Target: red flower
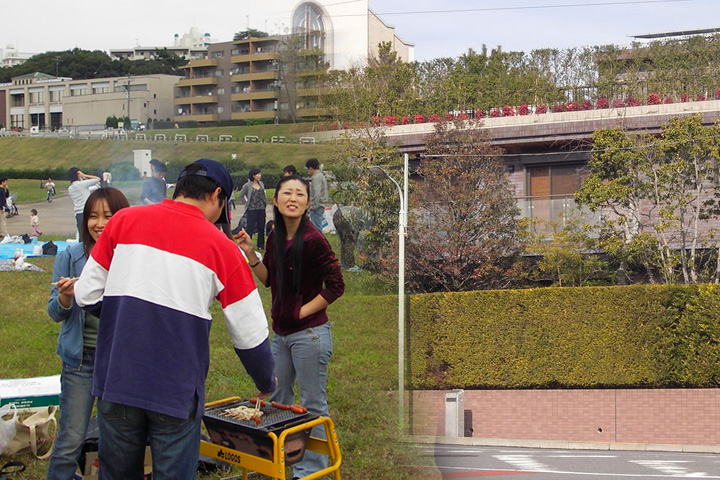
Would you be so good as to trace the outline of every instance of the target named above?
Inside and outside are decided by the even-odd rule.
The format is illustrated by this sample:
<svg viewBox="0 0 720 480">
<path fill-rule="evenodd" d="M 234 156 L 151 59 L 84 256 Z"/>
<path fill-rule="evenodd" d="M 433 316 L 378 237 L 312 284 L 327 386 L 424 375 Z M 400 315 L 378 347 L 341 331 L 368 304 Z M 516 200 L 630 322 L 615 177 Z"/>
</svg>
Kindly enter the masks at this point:
<svg viewBox="0 0 720 480">
<path fill-rule="evenodd" d="M 463 112 L 462 112 L 456 117 L 460 120 L 467 120 L 469 119 L 469 115 L 467 113 Z"/>
<path fill-rule="evenodd" d="M 414 118 L 414 123 L 418 124 L 427 122 L 427 118 L 425 115 L 421 114 L 416 114 Z"/>
<path fill-rule="evenodd" d="M 587 99 L 586 99 L 581 102 L 580 107 L 581 110 L 592 110 L 593 106 L 591 101 Z"/>
<path fill-rule="evenodd" d="M 657 105 L 660 103 L 660 99 L 659 95 L 655 93 L 651 93 L 648 97 L 647 102 L 648 105 Z"/>
<path fill-rule="evenodd" d="M 453 120 L 454 116 L 452 113 L 448 113 L 445 115 L 445 119 L 448 120 Z"/>
<path fill-rule="evenodd" d="M 547 113 L 547 107 L 544 105 L 538 105 L 536 108 L 536 113 L 539 114 L 543 114 Z"/>
<path fill-rule="evenodd" d="M 602 97 L 597 100 L 596 104 L 596 108 L 599 109 L 605 109 L 609 108 L 609 102 L 607 98 Z"/>
<path fill-rule="evenodd" d="M 513 107 L 506 105 L 505 105 L 502 110 L 502 116 L 514 116 L 515 114 Z"/>
<path fill-rule="evenodd" d="M 631 107 L 636 106 L 640 106 L 641 104 L 638 100 L 633 97 L 628 97 L 625 102 L 626 106 L 630 106 Z"/>
<path fill-rule="evenodd" d="M 523 104 L 518 107 L 518 114 L 521 115 L 527 115 L 531 112 L 529 112 L 529 108 L 527 104 Z"/>
<path fill-rule="evenodd" d="M 720 99 L 720 88 L 715 90 L 715 97 L 716 99 Z"/>
<path fill-rule="evenodd" d="M 498 109 L 497 108 L 493 108 L 490 112 L 490 117 L 495 118 L 500 117 L 502 116 L 502 112 Z"/>
<path fill-rule="evenodd" d="M 404 125 L 410 124 L 410 117 L 406 115 L 402 117 L 401 122 Z"/>
<path fill-rule="evenodd" d="M 374 126 L 375 125 L 378 125 L 380 122 L 380 117 L 376 115 L 372 117 Z"/>
<path fill-rule="evenodd" d="M 554 113 L 558 113 L 565 112 L 566 110 L 566 106 L 563 104 L 556 104 L 551 107 L 551 111 Z"/>
<path fill-rule="evenodd" d="M 330 124 L 329 127 L 330 130 L 334 130 L 338 129 L 338 124 L 334 122 Z"/>
<path fill-rule="evenodd" d="M 394 116 L 385 116 L 383 119 L 383 123 L 386 125 L 395 125 L 396 123 L 396 117 Z"/>
<path fill-rule="evenodd" d="M 440 120 L 440 117 L 436 114 L 432 114 L 430 117 L 430 122 L 436 122 Z"/>
<path fill-rule="evenodd" d="M 704 94 L 700 94 L 696 96 L 697 101 L 705 101 L 706 99 L 706 95 Z"/>
<path fill-rule="evenodd" d="M 344 122 L 342 126 L 344 130 L 345 129 L 351 129 L 352 127 L 352 123 L 350 122 Z"/>
<path fill-rule="evenodd" d="M 484 113 L 482 109 L 476 109 L 474 113 L 476 119 L 478 118 L 482 118 L 484 115 Z"/>
<path fill-rule="evenodd" d="M 667 104 L 671 104 L 674 103 L 672 97 L 668 96 L 664 99 L 663 103 Z"/>
<path fill-rule="evenodd" d="M 617 99 L 612 101 L 612 108 L 622 108 L 626 106 L 625 103 L 625 101 L 621 99 Z"/>
<path fill-rule="evenodd" d="M 688 94 L 682 94 L 681 97 L 681 102 L 689 102 L 690 100 L 690 98 Z"/>
<path fill-rule="evenodd" d="M 579 110 L 579 106 L 576 102 L 570 101 L 572 102 L 567 102 L 565 106 L 565 111 L 572 112 L 570 111 L 575 111 Z"/>
</svg>

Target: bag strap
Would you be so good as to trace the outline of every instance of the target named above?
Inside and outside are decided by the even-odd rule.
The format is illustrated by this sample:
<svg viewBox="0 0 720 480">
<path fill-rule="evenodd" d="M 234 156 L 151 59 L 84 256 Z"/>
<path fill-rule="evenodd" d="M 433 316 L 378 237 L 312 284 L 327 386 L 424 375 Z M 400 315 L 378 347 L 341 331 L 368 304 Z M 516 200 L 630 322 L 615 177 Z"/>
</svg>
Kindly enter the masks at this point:
<svg viewBox="0 0 720 480">
<path fill-rule="evenodd" d="M 34 423 L 26 426 L 28 427 L 30 435 L 30 445 L 32 453 L 39 459 L 44 460 L 48 459 L 51 455 L 54 448 L 55 437 L 58 431 L 57 418 L 56 420 L 55 414 L 57 410 L 57 406 L 50 406 L 47 411 L 37 412 L 43 417 L 47 416 L 47 421 L 54 426 L 54 433 L 50 436 L 50 429 L 48 429 L 47 437 L 51 437 L 52 439 L 50 447 L 46 453 L 42 455 L 38 455 L 37 450 L 37 434 L 36 429 L 37 425 Z"/>
<path fill-rule="evenodd" d="M 20 473 L 25 471 L 26 467 L 24 463 L 17 461 L 12 461 L 7 463 L 0 468 L 0 475 L 3 475 L 13 473 Z"/>
</svg>

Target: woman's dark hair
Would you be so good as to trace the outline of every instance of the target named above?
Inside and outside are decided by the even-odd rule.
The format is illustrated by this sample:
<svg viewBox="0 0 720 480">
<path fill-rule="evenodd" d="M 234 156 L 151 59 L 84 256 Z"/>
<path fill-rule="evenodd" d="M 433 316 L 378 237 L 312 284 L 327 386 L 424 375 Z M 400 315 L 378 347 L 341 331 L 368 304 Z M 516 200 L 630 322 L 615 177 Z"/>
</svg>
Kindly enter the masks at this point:
<svg viewBox="0 0 720 480">
<path fill-rule="evenodd" d="M 83 221 L 81 227 L 80 235 L 86 257 L 89 258 L 90 254 L 95 242 L 90 233 L 88 227 L 88 222 L 93 208 L 98 201 L 106 200 L 110 211 L 114 214 L 119 210 L 130 206 L 128 201 L 124 194 L 118 189 L 111 187 L 100 188 L 92 192 L 85 203 L 83 211 Z"/>
<path fill-rule="evenodd" d="M 284 167 L 283 172 L 288 174 L 291 175 L 297 175 L 297 170 L 295 166 L 291 164 Z"/>
<path fill-rule="evenodd" d="M 284 276 L 284 263 L 287 232 L 284 220 L 277 206 L 274 206 L 275 229 L 273 233 L 274 237 L 273 251 L 275 263 L 278 291 L 278 295 L 282 295 L 285 281 Z M 300 285 L 302 280 L 302 254 L 307 221 L 307 215 L 304 214 L 301 218 L 299 226 L 293 238 L 292 244 L 289 251 L 292 264 L 293 277 L 292 282 L 292 293 L 297 296 L 299 292 Z M 308 183 L 302 177 L 295 175 L 289 175 L 281 178 L 276 187 L 275 194 L 276 199 L 279 191 L 284 183 L 293 180 L 299 181 L 306 187 L 309 200 L 310 188 Z"/>
<path fill-rule="evenodd" d="M 201 165 L 191 164 L 184 169 L 191 174 L 180 177 L 176 184 L 175 191 L 173 195 L 173 199 L 181 196 L 197 200 L 204 200 L 220 186 L 213 180 L 202 175 L 196 175 L 192 173 L 205 169 Z M 221 203 L 225 201 L 226 197 L 225 192 L 221 189 L 218 199 Z"/>
<path fill-rule="evenodd" d="M 67 174 L 67 178 L 71 183 L 78 180 L 78 174 L 79 170 L 77 167 L 73 167 L 68 170 Z"/>
<path fill-rule="evenodd" d="M 253 177 L 259 173 L 261 173 L 261 170 L 258 168 L 251 168 L 249 172 L 248 179 L 249 181 L 253 181 L 254 180 Z"/>
</svg>

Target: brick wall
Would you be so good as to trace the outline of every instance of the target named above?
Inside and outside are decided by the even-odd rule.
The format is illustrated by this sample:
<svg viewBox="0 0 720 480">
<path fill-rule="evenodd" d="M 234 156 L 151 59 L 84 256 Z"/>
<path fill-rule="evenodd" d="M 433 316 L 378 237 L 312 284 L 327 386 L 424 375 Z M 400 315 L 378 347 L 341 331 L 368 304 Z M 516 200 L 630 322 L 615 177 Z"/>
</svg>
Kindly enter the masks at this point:
<svg viewBox="0 0 720 480">
<path fill-rule="evenodd" d="M 681 445 L 720 445 L 720 389 L 660 389 L 654 390 L 634 389 L 630 390 L 540 390 L 504 391 L 468 390 L 464 392 L 464 409 L 472 411 L 473 437 L 496 439 L 558 440 L 574 442 L 590 442 Z M 415 391 L 412 396 L 412 434 L 424 436 L 445 436 L 445 391 Z"/>
</svg>

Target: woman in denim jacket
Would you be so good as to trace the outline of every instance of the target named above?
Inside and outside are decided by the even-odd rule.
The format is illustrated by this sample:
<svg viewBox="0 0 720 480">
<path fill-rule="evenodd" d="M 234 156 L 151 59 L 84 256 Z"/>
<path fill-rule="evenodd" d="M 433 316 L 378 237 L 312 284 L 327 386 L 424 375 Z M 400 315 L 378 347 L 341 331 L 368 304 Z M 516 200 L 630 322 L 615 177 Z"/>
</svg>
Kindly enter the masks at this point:
<svg viewBox="0 0 720 480">
<path fill-rule="evenodd" d="M 46 478 L 56 480 L 67 480 L 74 477 L 95 400 L 91 393 L 98 319 L 84 312 L 73 300 L 73 286 L 83 269 L 93 247 L 109 218 L 121 208 L 130 207 L 126 197 L 116 188 L 101 188 L 92 193 L 85 204 L 80 234 L 83 243 L 71 245 L 57 256 L 54 263 L 53 280 L 48 307 L 48 313 L 51 319 L 61 324 L 56 351 L 62 360 L 60 407 L 61 417 L 58 435 L 50 461 Z"/>
</svg>

